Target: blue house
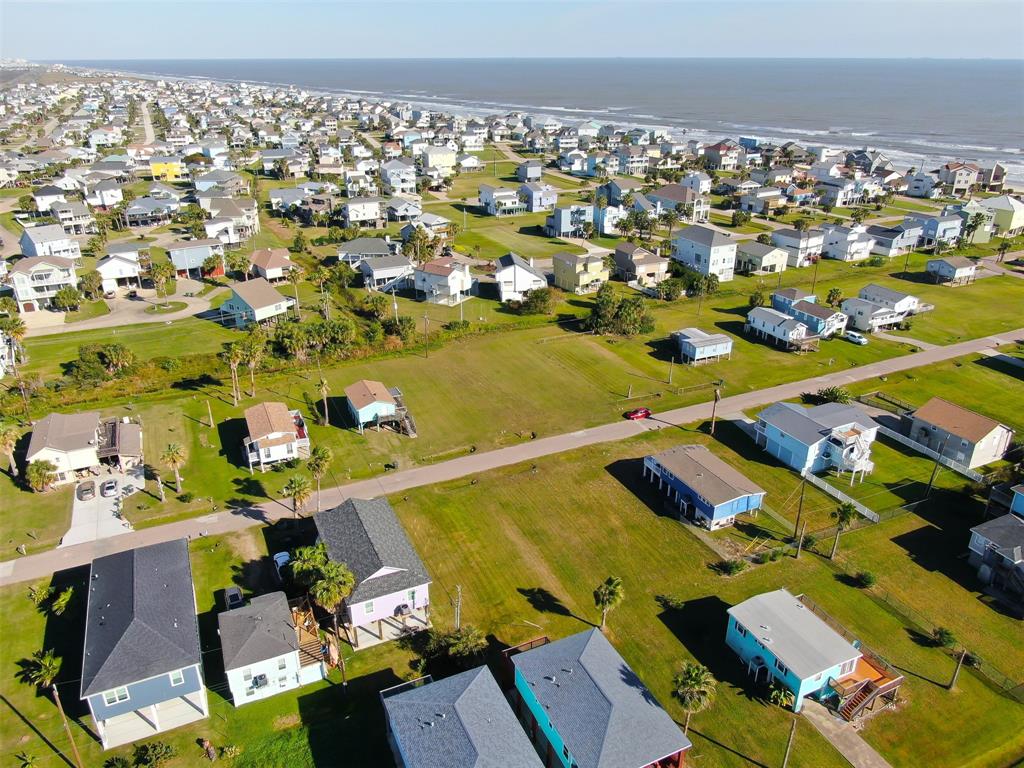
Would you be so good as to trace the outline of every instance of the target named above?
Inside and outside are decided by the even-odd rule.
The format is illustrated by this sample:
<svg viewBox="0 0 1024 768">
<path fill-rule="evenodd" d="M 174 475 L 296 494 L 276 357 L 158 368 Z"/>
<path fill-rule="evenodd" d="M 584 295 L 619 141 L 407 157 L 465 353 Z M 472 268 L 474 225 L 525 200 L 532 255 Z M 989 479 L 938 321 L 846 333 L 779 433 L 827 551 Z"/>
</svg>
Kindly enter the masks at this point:
<svg viewBox="0 0 1024 768">
<path fill-rule="evenodd" d="M 772 293 L 772 308 L 797 320 L 805 325 L 812 334 L 826 338 L 845 330 L 848 319 L 844 313 L 819 304 L 815 295 L 808 294 L 797 288 L 788 288 Z"/>
<path fill-rule="evenodd" d="M 505 768 L 543 768 L 543 764 L 487 666 L 482 666 L 435 682 L 430 676 L 385 690 L 380 693 L 386 715 L 389 740 L 397 765 L 406 768 L 452 768 L 456 766 L 501 766 Z"/>
<path fill-rule="evenodd" d="M 208 717 L 208 702 L 202 674 L 198 626 L 187 540 L 179 539 L 97 558 L 91 565 L 80 693 L 88 705 L 104 750 L 133 742 Z"/>
<path fill-rule="evenodd" d="M 672 333 L 672 338 L 678 342 L 682 362 L 693 364 L 716 361 L 724 357 L 730 358 L 733 344 L 732 338 L 726 334 L 716 333 L 709 333 L 694 327 L 688 327 Z"/>
<path fill-rule="evenodd" d="M 1010 507 L 1011 512 L 1024 518 L 1024 484 L 1019 484 L 1011 488 L 1013 494 L 1013 498 Z"/>
<path fill-rule="evenodd" d="M 591 629 L 551 643 L 543 644 L 509 656 L 514 672 L 514 705 L 549 767 L 570 768 L 678 768 L 692 744 L 639 678 L 598 629 Z"/>
<path fill-rule="evenodd" d="M 683 445 L 644 458 L 643 476 L 653 482 L 657 479 L 659 491 L 663 489 L 678 507 L 683 517 L 712 529 L 731 525 L 736 515 L 761 509 L 766 492 L 723 461 L 702 445 Z"/>
<path fill-rule="evenodd" d="M 376 424 L 395 417 L 398 407 L 395 395 L 379 381 L 365 380 L 360 380 L 347 387 L 345 392 L 348 410 L 361 434 L 365 424 Z"/>
<path fill-rule="evenodd" d="M 755 427 L 755 439 L 757 444 L 786 465 L 800 472 L 820 473 L 830 469 L 851 472 L 851 484 L 858 471 L 862 476 L 872 471 L 874 465 L 870 459 L 871 447 L 877 433 L 878 425 L 857 406 L 831 403 L 806 408 L 795 403 L 775 403 L 759 413 Z"/>
<path fill-rule="evenodd" d="M 860 647 L 859 641 L 851 642 L 815 613 L 809 605 L 783 589 L 758 595 L 728 609 L 726 644 L 741 658 L 754 682 L 776 683 L 793 693 L 793 710 L 799 712 L 806 697 L 830 701 L 843 718 L 850 720 L 879 704 L 887 704 L 894 701 L 903 678 L 886 664 Z"/>
</svg>

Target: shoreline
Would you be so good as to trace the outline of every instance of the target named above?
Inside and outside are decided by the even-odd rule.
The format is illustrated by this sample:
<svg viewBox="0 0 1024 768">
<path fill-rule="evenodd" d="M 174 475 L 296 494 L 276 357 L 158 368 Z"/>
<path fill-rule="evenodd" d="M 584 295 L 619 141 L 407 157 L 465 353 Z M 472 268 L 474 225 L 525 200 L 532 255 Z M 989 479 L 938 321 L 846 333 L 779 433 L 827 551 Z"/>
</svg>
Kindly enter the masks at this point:
<svg viewBox="0 0 1024 768">
<path fill-rule="evenodd" d="M 518 112 L 551 118 L 569 124 L 587 120 L 613 124 L 625 128 L 662 129 L 686 138 L 712 143 L 726 137 L 737 139 L 747 134 L 777 144 L 793 141 L 805 146 L 819 145 L 848 150 L 865 147 L 883 152 L 900 168 L 933 168 L 954 160 L 989 162 L 997 160 L 1006 168 L 1007 180 L 1017 186 L 1024 186 L 1024 148 L 947 143 L 921 138 L 895 139 L 882 135 L 876 130 L 856 130 L 843 127 L 815 128 L 797 128 L 778 126 L 759 126 L 723 121 L 713 127 L 703 123 L 656 115 L 624 112 L 634 108 L 614 106 L 589 108 L 522 104 L 472 99 L 418 92 L 393 92 L 374 90 L 303 85 L 281 81 L 263 81 L 251 79 L 136 71 L 53 62 L 48 62 L 47 67 L 58 65 L 67 69 L 151 80 L 202 82 L 259 87 L 295 89 L 319 96 L 408 103 L 412 106 L 450 114 L 464 114 L 477 117 Z"/>
</svg>

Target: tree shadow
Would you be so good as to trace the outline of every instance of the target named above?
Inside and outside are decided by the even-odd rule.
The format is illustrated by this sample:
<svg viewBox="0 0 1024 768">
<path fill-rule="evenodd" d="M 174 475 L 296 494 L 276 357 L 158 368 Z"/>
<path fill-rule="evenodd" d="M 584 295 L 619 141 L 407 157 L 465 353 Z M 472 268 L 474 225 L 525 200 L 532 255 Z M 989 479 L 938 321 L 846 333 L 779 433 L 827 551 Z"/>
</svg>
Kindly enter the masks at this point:
<svg viewBox="0 0 1024 768">
<path fill-rule="evenodd" d="M 189 377 L 172 382 L 171 388 L 186 391 L 200 391 L 210 387 L 214 387 L 221 386 L 223 383 L 220 379 L 213 376 L 208 373 L 204 373 L 197 376 Z"/>
<path fill-rule="evenodd" d="M 544 587 L 518 587 L 517 592 L 524 597 L 532 608 L 539 613 L 548 613 L 573 618 L 589 626 L 593 627 L 597 625 L 573 613 L 560 599 Z"/>
<path fill-rule="evenodd" d="M 855 576 L 844 572 L 833 574 L 834 580 L 846 586 L 853 588 L 861 588 L 861 583 Z"/>
</svg>

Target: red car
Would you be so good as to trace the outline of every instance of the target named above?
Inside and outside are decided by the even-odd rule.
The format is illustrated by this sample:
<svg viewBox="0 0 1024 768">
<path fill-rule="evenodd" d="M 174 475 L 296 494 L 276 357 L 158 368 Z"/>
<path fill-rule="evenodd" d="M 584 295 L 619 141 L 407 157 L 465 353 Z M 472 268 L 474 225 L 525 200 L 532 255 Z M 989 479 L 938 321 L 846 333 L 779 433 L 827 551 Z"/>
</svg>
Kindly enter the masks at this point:
<svg viewBox="0 0 1024 768">
<path fill-rule="evenodd" d="M 625 414 L 625 418 L 632 420 L 640 420 L 650 418 L 652 415 L 652 411 L 644 406 L 630 411 Z"/>
</svg>

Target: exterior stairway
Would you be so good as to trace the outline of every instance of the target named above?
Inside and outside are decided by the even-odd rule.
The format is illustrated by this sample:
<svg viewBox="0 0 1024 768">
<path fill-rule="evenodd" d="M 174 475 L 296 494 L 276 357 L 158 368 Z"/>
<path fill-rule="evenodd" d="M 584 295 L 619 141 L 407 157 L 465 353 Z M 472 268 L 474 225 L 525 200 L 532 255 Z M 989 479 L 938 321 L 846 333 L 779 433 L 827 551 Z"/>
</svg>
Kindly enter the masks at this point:
<svg viewBox="0 0 1024 768">
<path fill-rule="evenodd" d="M 300 667 L 304 667 L 317 664 L 323 661 L 320 643 L 307 634 L 305 641 L 299 646 L 299 661 Z"/>
<path fill-rule="evenodd" d="M 856 715 L 873 697 L 877 690 L 873 683 L 869 683 L 865 685 L 845 703 L 843 705 L 840 710 L 840 714 L 846 721 L 851 721 Z"/>
</svg>

